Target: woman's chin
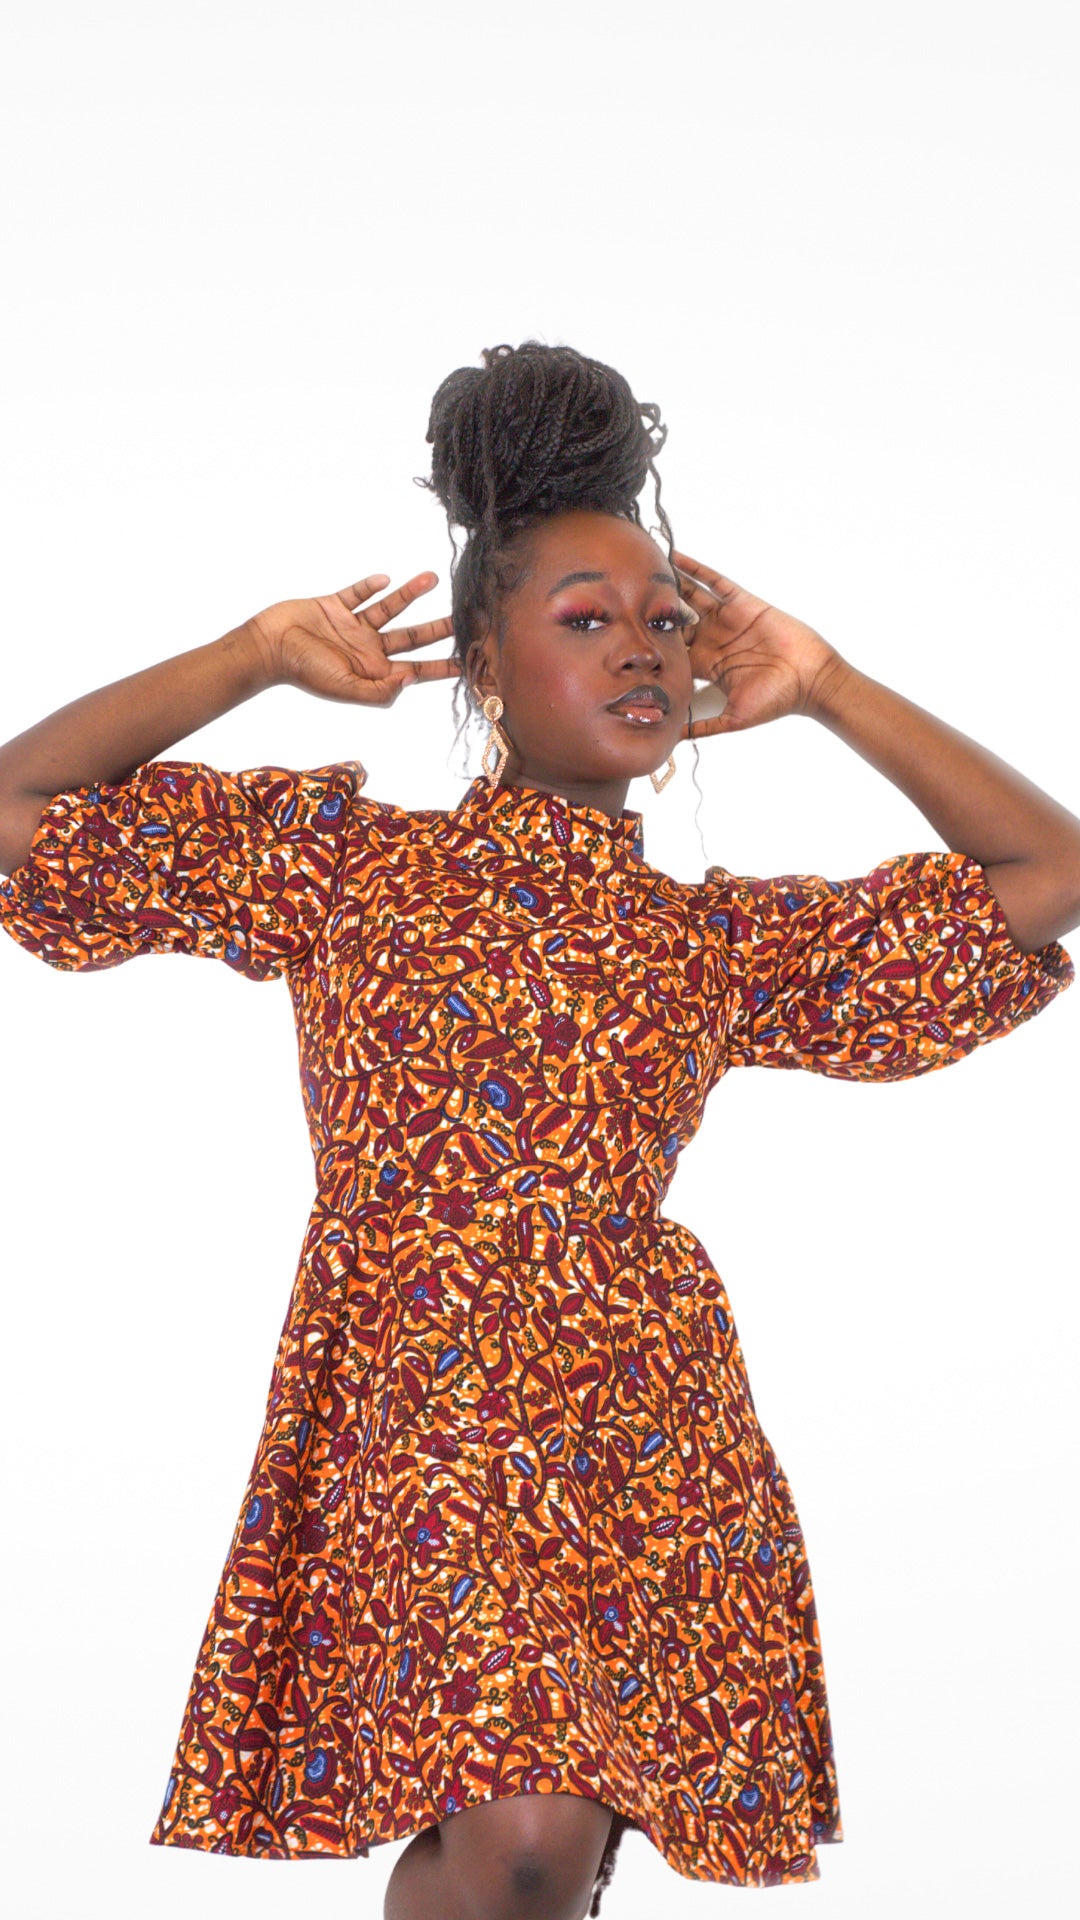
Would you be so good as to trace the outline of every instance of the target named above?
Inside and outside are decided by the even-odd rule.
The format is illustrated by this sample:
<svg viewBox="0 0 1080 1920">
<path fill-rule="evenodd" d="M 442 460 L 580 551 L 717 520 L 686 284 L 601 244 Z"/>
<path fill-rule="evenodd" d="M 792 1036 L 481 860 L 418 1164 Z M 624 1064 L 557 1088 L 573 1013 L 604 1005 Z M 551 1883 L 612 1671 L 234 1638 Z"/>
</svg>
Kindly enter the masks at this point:
<svg viewBox="0 0 1080 1920">
<path fill-rule="evenodd" d="M 627 778 L 642 777 L 666 765 L 679 736 L 675 729 L 672 714 L 652 709 L 657 718 L 630 718 L 611 710 L 605 710 L 612 724 L 603 728 L 605 748 L 613 742 L 618 741 L 618 760 Z"/>
<path fill-rule="evenodd" d="M 627 740 L 619 757 L 622 774 L 629 779 L 640 779 L 665 768 L 676 746 L 678 737 L 672 735 L 670 721 L 666 722 L 663 732 L 663 739 L 658 739 L 655 735 L 635 741 Z"/>
</svg>

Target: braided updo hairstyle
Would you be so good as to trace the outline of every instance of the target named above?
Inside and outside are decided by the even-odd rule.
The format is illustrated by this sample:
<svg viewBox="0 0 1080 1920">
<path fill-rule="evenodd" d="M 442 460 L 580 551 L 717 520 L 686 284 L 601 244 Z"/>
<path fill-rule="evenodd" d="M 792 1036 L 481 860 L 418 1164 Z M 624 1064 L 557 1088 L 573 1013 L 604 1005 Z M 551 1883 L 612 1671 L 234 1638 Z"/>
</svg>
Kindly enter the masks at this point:
<svg viewBox="0 0 1080 1920">
<path fill-rule="evenodd" d="M 637 498 L 651 472 L 655 485 L 656 512 L 671 556 L 674 539 L 660 499 L 660 479 L 653 461 L 668 436 L 655 403 L 637 402 L 625 378 L 614 369 L 567 346 L 528 340 L 516 349 L 506 343 L 482 351 L 483 366 L 459 367 L 443 380 L 432 401 L 426 439 L 433 446 L 431 477 L 416 476 L 416 483 L 435 492 L 447 513 L 453 556 L 450 569 L 454 656 L 463 668 L 454 685 L 455 718 L 459 685 L 464 684 L 468 708 L 454 735 L 481 706 L 464 670 L 471 645 L 492 621 L 500 647 L 506 631 L 500 603 L 528 577 L 528 530 L 544 519 L 577 508 L 616 514 L 643 525 Z M 465 545 L 459 552 L 454 539 L 454 526 L 464 529 Z"/>
</svg>

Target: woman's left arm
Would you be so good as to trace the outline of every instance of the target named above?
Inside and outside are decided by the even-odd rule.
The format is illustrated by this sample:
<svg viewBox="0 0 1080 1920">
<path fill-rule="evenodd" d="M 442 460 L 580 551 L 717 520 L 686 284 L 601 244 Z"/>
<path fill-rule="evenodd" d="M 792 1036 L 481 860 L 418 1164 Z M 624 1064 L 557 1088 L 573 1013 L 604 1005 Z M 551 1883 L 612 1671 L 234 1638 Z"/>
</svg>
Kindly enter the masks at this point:
<svg viewBox="0 0 1080 1920">
<path fill-rule="evenodd" d="M 819 721 L 905 792 L 952 850 L 969 855 L 983 867 L 1016 946 L 1033 953 L 1080 923 L 1080 819 L 994 754 L 918 705 L 857 669 L 812 628 L 764 602 L 686 554 L 676 553 L 685 596 L 698 616 L 690 653 L 694 677 L 716 681 L 728 697 L 723 714 L 688 724 L 686 738 L 735 731 L 795 712 Z"/>
<path fill-rule="evenodd" d="M 830 729 L 906 793 L 952 850 L 968 854 L 983 866 L 1015 945 L 1033 953 L 1080 923 L 1080 819 L 990 751 L 909 700 L 853 667 L 837 655 L 823 666 L 804 711 Z"/>
</svg>

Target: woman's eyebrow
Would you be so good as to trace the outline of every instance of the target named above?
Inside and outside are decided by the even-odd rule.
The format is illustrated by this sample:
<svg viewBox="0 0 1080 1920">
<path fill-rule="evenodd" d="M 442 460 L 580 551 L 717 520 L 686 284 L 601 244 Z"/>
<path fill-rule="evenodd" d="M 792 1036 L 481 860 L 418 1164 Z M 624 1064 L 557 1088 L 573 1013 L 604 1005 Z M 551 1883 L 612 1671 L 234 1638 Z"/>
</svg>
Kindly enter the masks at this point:
<svg viewBox="0 0 1080 1920">
<path fill-rule="evenodd" d="M 590 570 L 581 570 L 564 575 L 549 591 L 545 597 L 549 598 L 566 586 L 581 582 L 594 582 L 610 578 L 605 572 Z M 650 581 L 669 585 L 678 591 L 678 583 L 670 572 L 655 572 L 649 576 Z"/>
</svg>

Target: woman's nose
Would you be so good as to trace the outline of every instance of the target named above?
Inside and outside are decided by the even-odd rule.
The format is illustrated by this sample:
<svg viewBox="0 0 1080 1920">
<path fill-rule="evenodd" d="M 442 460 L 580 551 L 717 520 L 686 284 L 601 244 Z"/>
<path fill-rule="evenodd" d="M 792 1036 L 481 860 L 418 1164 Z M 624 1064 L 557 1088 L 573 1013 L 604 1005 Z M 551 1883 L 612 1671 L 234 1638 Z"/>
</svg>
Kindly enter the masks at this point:
<svg viewBox="0 0 1080 1920">
<path fill-rule="evenodd" d="M 633 635 L 632 642 L 626 645 L 625 657 L 636 661 L 649 660 L 662 663 L 664 653 L 655 636 L 645 622 L 633 622 Z"/>
</svg>

